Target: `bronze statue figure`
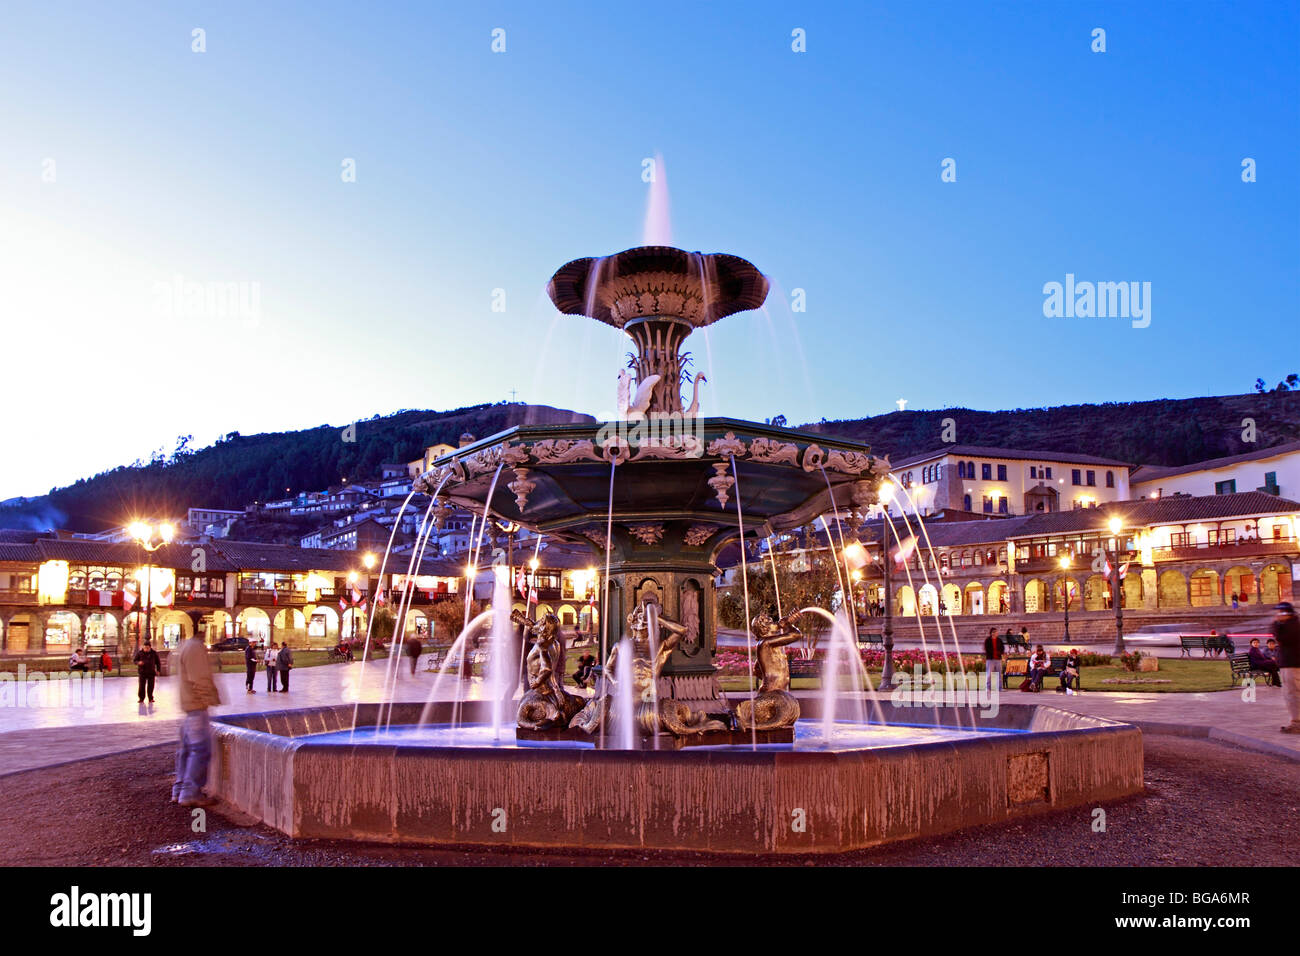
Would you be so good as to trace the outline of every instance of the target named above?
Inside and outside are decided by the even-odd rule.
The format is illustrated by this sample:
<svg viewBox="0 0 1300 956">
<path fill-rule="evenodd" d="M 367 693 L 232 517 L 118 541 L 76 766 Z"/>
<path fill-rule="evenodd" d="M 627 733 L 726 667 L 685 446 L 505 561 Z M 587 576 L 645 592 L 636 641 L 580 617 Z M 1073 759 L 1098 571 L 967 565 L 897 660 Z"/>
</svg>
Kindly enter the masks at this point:
<svg viewBox="0 0 1300 956">
<path fill-rule="evenodd" d="M 516 609 L 511 615 L 512 620 L 528 629 L 535 641 L 526 658 L 528 689 L 521 701 L 517 713 L 517 725 L 523 729 L 540 730 L 566 727 L 575 714 L 583 707 L 584 699 L 568 692 L 564 688 L 565 658 L 565 646 L 558 617 L 552 613 L 545 614 L 540 621 L 529 618 Z"/>
<path fill-rule="evenodd" d="M 678 736 L 728 729 L 724 724 L 692 710 L 685 704 L 670 698 L 657 698 L 657 684 L 664 667 L 688 630 L 687 626 L 655 612 L 659 640 L 651 652 L 649 612 L 645 604 L 638 604 L 626 617 L 631 652 L 632 698 L 634 705 L 634 719 L 640 734 L 655 734 L 662 728 Z M 615 686 L 620 645 L 616 645 L 609 654 L 603 669 L 603 687 L 569 724 L 591 734 L 597 733 L 612 714 L 612 696 Z"/>
<path fill-rule="evenodd" d="M 767 612 L 763 611 L 752 619 L 751 632 L 756 641 L 756 670 L 759 681 L 757 692 L 752 702 L 747 699 L 740 702 L 736 709 L 737 722 L 743 730 L 768 730 L 793 726 L 800 714 L 799 702 L 790 692 L 789 660 L 784 648 L 801 637 L 801 632 L 793 623 L 799 615 L 797 611 L 774 622 Z"/>
</svg>

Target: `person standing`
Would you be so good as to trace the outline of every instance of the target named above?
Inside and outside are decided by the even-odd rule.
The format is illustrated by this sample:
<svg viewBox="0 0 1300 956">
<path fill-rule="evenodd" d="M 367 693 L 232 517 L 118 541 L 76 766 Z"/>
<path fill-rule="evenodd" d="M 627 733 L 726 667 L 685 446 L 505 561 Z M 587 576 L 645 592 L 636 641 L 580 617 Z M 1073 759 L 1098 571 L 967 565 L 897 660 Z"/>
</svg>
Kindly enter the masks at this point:
<svg viewBox="0 0 1300 956">
<path fill-rule="evenodd" d="M 293 657 L 292 652 L 286 641 L 281 647 L 277 659 L 278 666 L 280 674 L 281 688 L 283 692 L 289 692 L 289 675 L 290 671 L 293 666 Z"/>
<path fill-rule="evenodd" d="M 990 627 L 988 635 L 984 642 L 984 652 L 986 660 L 986 689 L 991 695 L 994 691 L 994 686 L 1001 688 L 1001 683 L 1003 651 L 1003 643 L 997 632 L 996 627 Z"/>
<path fill-rule="evenodd" d="M 1290 723 L 1280 728 L 1283 733 L 1300 734 L 1300 620 L 1290 602 L 1281 602 L 1275 608 L 1277 615 L 1269 628 L 1278 646 L 1277 663 L 1284 698 L 1290 719 Z"/>
<path fill-rule="evenodd" d="M 269 641 L 264 654 L 264 662 L 266 667 L 267 679 L 267 692 L 273 692 L 276 690 L 276 684 L 278 668 L 278 647 L 277 643 L 273 641 Z"/>
<path fill-rule="evenodd" d="M 256 692 L 253 686 L 258 664 L 256 650 L 251 642 L 245 645 L 246 685 L 247 693 L 252 694 Z"/>
<path fill-rule="evenodd" d="M 186 714 L 180 730 L 180 746 L 177 752 L 172 798 L 183 807 L 209 806 L 217 801 L 203 793 L 211 751 L 211 733 L 207 707 L 220 705 L 223 701 L 214 682 L 206 646 L 195 634 L 183 641 L 175 654 L 181 708 Z"/>
<path fill-rule="evenodd" d="M 138 678 L 138 703 L 144 703 L 147 695 L 148 703 L 154 703 L 154 692 L 156 676 L 161 668 L 160 658 L 156 651 L 152 648 L 150 639 L 146 639 L 141 647 L 134 656 L 133 661 L 137 668 Z"/>
</svg>

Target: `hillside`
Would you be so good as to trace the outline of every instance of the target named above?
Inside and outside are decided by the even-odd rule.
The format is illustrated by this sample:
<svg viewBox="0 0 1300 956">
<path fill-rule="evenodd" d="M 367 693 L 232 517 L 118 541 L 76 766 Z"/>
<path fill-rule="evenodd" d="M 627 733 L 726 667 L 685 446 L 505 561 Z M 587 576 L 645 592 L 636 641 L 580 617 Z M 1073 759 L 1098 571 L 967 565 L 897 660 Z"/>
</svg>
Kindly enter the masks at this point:
<svg viewBox="0 0 1300 956">
<path fill-rule="evenodd" d="M 1242 452 L 1300 439 L 1300 392 L 1272 393 L 996 411 L 983 411 L 961 408 L 895 412 L 871 418 L 820 422 L 806 427 L 810 430 L 869 442 L 875 452 L 897 460 L 943 446 L 944 419 L 954 419 L 956 443 L 1093 454 L 1134 463 L 1178 465 Z M 1254 419 L 1257 442 L 1249 445 L 1242 440 L 1245 419 Z"/>
<path fill-rule="evenodd" d="M 250 503 L 285 497 L 287 490 L 318 490 L 350 480 L 378 477 L 381 463 L 411 461 L 421 456 L 428 445 L 445 442 L 454 445 L 465 431 L 481 437 L 518 423 L 534 406 L 501 403 L 462 408 L 450 411 L 408 410 L 356 423 L 355 441 L 344 442 L 342 426 L 323 425 L 305 430 L 244 436 L 234 432 L 207 448 L 145 465 L 122 466 L 13 506 L 0 507 L 0 527 L 50 528 L 61 527 L 76 531 L 97 531 L 120 525 L 136 515 L 183 514 L 188 507 L 241 508 Z"/>
<path fill-rule="evenodd" d="M 378 477 L 380 463 L 413 461 L 430 444 L 456 441 L 464 431 L 482 437 L 512 425 L 536 411 L 535 407 L 501 403 L 446 411 L 408 410 L 358 423 L 354 442 L 343 442 L 340 427 L 324 425 L 306 430 L 245 436 L 233 433 L 210 447 L 146 465 L 120 467 L 15 505 L 0 506 L 0 527 L 61 527 L 79 531 L 99 531 L 122 523 L 135 515 L 180 514 L 190 506 L 238 508 L 252 502 L 284 497 L 286 490 L 318 490 L 349 480 Z M 870 418 L 817 422 L 803 428 L 870 442 L 875 452 L 896 460 L 941 446 L 944 418 L 954 419 L 958 443 L 1097 454 L 1135 463 L 1182 464 L 1300 439 L 1300 392 L 1259 394 L 983 412 L 964 408 L 895 412 Z M 1242 442 L 1243 420 L 1255 419 L 1257 445 Z"/>
</svg>

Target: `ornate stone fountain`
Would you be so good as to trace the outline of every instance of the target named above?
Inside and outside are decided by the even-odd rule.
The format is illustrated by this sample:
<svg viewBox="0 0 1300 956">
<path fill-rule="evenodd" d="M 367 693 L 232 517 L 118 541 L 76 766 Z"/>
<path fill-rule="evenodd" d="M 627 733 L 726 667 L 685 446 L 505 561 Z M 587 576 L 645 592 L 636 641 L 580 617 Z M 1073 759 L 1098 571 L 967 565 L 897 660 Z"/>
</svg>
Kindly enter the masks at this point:
<svg viewBox="0 0 1300 956">
<path fill-rule="evenodd" d="M 845 722 L 843 736 L 808 736 L 809 719 L 823 715 L 821 700 L 790 693 L 785 646 L 797 637 L 793 616 L 777 621 L 756 607 L 751 627 L 759 688 L 733 702 L 720 692 L 713 665 L 715 559 L 725 545 L 806 524 L 820 514 L 865 511 L 886 468 L 863 444 L 737 420 L 698 417 L 699 378 L 690 378 L 684 344 L 692 330 L 763 303 L 767 280 L 746 260 L 650 246 L 567 264 L 554 275 L 548 291 L 561 312 L 590 316 L 628 332 L 636 348 L 618 386 L 622 420 L 595 425 L 520 426 L 463 447 L 437 462 L 419 483 L 466 507 L 522 523 L 547 535 L 590 542 L 602 557 L 601 658 L 607 669 L 595 698 L 582 698 L 564 689 L 564 641 L 555 617 L 515 619 L 533 638 L 514 737 L 498 737 L 501 699 L 344 705 L 217 718 L 210 792 L 293 837 L 376 840 L 395 843 L 702 850 L 720 853 L 833 853 L 1128 796 L 1142 790 L 1142 741 L 1136 728 L 1043 705 L 976 708 L 956 701 L 921 707 L 881 699 L 874 719 Z M 610 716 L 615 695 L 628 725 Z M 693 400 L 684 404 L 680 390 L 690 380 Z"/>
<path fill-rule="evenodd" d="M 660 733 L 694 743 L 737 727 L 734 704 L 721 693 L 713 667 L 716 557 L 730 541 L 763 537 L 808 523 L 819 515 L 873 504 L 885 463 L 877 463 L 865 444 L 745 421 L 698 417 L 698 378 L 691 378 L 685 343 L 691 332 L 729 315 L 761 306 L 769 283 L 750 262 L 734 256 L 691 253 L 668 247 L 639 247 L 600 259 L 576 259 L 557 270 L 547 289 L 560 312 L 585 315 L 625 331 L 635 345 L 619 395 L 623 420 L 593 425 L 520 426 L 478 441 L 434 462 L 420 485 L 480 514 L 485 510 L 543 534 L 592 545 L 604 570 L 600 660 L 608 664 L 621 638 L 631 637 L 638 662 L 648 662 L 649 670 L 638 683 L 659 706 L 659 720 L 638 720 L 640 734 Z M 607 708 L 597 703 L 567 725 L 603 737 L 609 721 Z M 792 727 L 798 706 L 782 708 L 778 729 Z M 615 669 L 607 665 L 597 699 L 609 691 Z M 696 387 L 690 404 L 682 403 L 682 388 L 689 381 Z M 647 632 L 657 621 L 664 646 L 650 649 L 660 638 Z M 530 718 L 523 730 L 537 732 Z"/>
</svg>

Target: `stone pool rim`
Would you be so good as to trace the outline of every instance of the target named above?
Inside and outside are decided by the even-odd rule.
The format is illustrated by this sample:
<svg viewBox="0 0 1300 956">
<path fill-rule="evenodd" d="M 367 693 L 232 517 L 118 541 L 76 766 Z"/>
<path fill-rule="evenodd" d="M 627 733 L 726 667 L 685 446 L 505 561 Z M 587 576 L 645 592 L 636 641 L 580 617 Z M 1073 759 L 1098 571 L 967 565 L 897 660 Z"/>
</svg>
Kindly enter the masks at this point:
<svg viewBox="0 0 1300 956">
<path fill-rule="evenodd" d="M 309 736 L 349 729 L 355 711 L 358 727 L 417 724 L 422 704 L 340 705 L 214 717 L 210 793 L 291 837 L 424 845 L 529 847 L 584 850 L 635 849 L 762 854 L 831 854 L 1126 797 L 1142 791 L 1142 733 L 1131 725 L 1042 705 L 1002 707 L 981 729 L 1021 731 L 961 739 L 837 751 L 773 749 L 630 751 L 553 747 L 508 748 L 312 741 Z M 904 708 L 881 702 L 888 723 L 970 730 L 970 710 Z M 465 723 L 485 723 L 490 713 L 486 701 L 457 705 Z M 430 723 L 447 722 L 453 705 L 434 705 Z M 816 719 L 820 702 L 804 699 L 805 719 Z"/>
</svg>

